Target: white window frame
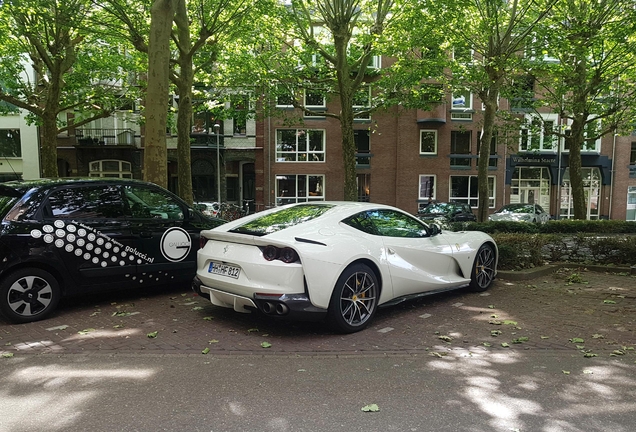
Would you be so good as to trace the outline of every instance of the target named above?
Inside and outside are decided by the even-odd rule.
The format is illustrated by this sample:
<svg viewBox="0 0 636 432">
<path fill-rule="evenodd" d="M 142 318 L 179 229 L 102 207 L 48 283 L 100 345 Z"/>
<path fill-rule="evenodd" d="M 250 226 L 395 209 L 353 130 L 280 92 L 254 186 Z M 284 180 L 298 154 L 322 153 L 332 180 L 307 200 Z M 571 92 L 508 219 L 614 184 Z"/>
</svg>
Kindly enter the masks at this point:
<svg viewBox="0 0 636 432">
<path fill-rule="evenodd" d="M 381 55 L 373 55 L 367 67 L 367 68 L 376 69 L 381 69 L 382 62 L 382 58 Z"/>
<path fill-rule="evenodd" d="M 355 112 L 356 109 L 361 110 L 367 110 L 370 108 L 372 95 L 371 94 L 371 85 L 367 85 L 362 89 L 366 88 L 366 89 L 368 96 L 367 95 L 368 103 L 365 105 L 355 105 L 355 104 L 352 106 Z M 357 115 L 353 114 L 355 115 L 354 120 L 370 120 L 371 116 L 370 117 L 370 113 L 364 115 L 364 117 Z"/>
<path fill-rule="evenodd" d="M 275 183 L 276 203 L 277 206 L 294 203 L 316 201 L 325 201 L 325 174 L 277 174 Z M 292 195 L 280 188 L 280 180 L 288 176 L 296 176 L 295 185 L 296 193 Z M 298 186 L 300 177 L 305 177 L 305 187 L 303 193 L 299 193 Z M 311 190 L 311 188 L 313 184 L 318 185 Z M 314 178 L 313 182 L 311 180 L 312 176 Z M 317 177 L 318 182 L 314 181 Z"/>
<path fill-rule="evenodd" d="M 437 155 L 438 151 L 438 130 L 422 129 L 420 131 L 420 155 Z M 422 146 L 423 142 L 423 138 L 425 134 L 433 134 L 434 138 L 434 150 L 433 152 L 429 152 L 423 151 Z"/>
<path fill-rule="evenodd" d="M 132 165 L 130 162 L 121 160 L 105 159 L 107 160 L 101 160 L 91 161 L 89 164 L 89 177 L 121 178 L 132 179 Z M 119 171 L 109 171 L 103 169 L 103 162 L 117 162 L 119 166 Z M 128 169 L 123 169 L 127 166 Z"/>
<path fill-rule="evenodd" d="M 460 90 L 454 90 L 452 95 L 451 104 L 451 120 L 458 120 L 471 121 L 473 117 L 472 113 L 473 109 L 473 94 L 469 89 Z M 464 102 L 464 106 L 460 107 L 455 107 L 455 101 L 457 98 L 457 96 L 467 96 L 467 100 Z"/>
<path fill-rule="evenodd" d="M 551 137 L 557 142 L 553 142 L 551 146 L 547 147 L 545 131 L 544 125 L 548 122 L 553 122 L 553 130 L 557 130 L 559 126 L 559 118 L 558 114 L 540 114 L 539 116 L 535 115 L 526 115 L 524 125 L 532 125 L 533 120 L 540 119 L 541 123 L 541 130 L 539 134 L 539 148 L 535 149 L 531 148 L 531 143 L 534 135 L 532 129 L 529 127 L 521 127 L 519 134 L 519 152 L 533 152 L 537 151 L 542 152 L 549 152 L 556 153 L 558 148 L 558 139 L 555 135 Z M 525 148 L 523 141 L 525 136 L 526 141 Z M 524 131 L 528 132 L 524 137 Z M 544 142 L 546 146 L 544 148 Z"/>
<path fill-rule="evenodd" d="M 276 161 L 280 163 L 326 163 L 326 131 L 323 129 L 298 129 L 280 128 L 275 130 L 276 150 Z M 279 150 L 279 132 L 283 131 L 295 131 L 295 150 L 291 151 L 283 151 Z M 314 150 L 309 150 L 309 138 L 310 132 L 322 132 L 322 150 L 318 151 Z M 305 141 L 305 151 L 299 151 L 299 142 L 304 139 Z M 294 155 L 294 159 L 287 159 L 290 155 Z M 300 155 L 305 155 L 305 158 L 304 158 Z M 320 160 L 320 156 L 322 156 L 322 160 Z"/>
<path fill-rule="evenodd" d="M 627 194 L 626 209 L 626 221 L 632 221 L 636 222 L 636 186 L 628 186 Z M 630 213 L 634 217 L 629 220 Z"/>
<path fill-rule="evenodd" d="M 451 175 L 449 178 L 449 201 L 455 201 L 467 204 L 474 208 L 478 208 L 478 192 L 476 196 L 469 196 L 465 197 L 453 196 L 452 185 L 453 177 L 458 177 L 463 178 L 468 177 L 469 181 L 468 190 L 470 194 L 470 183 L 473 181 L 478 181 L 478 177 L 475 175 Z M 496 202 L 496 176 L 488 176 L 489 183 L 492 179 L 492 189 L 489 188 L 489 208 L 495 208 Z"/>
<path fill-rule="evenodd" d="M 598 154 L 602 151 L 601 150 L 602 137 L 598 137 L 594 142 L 593 148 L 589 147 L 587 142 L 582 143 L 581 153 L 591 154 L 589 153 Z M 565 149 L 565 140 L 561 140 L 561 151 L 565 153 L 569 153 L 569 149 Z M 595 121 L 600 124 L 598 126 L 599 130 L 602 126 L 601 124 L 601 119 L 594 120 L 594 116 L 590 116 L 587 120 L 592 120 L 593 123 Z M 572 124 L 572 120 L 568 118 L 567 122 L 567 126 L 570 126 Z M 584 132 L 584 137 L 587 138 L 587 132 Z"/>
</svg>

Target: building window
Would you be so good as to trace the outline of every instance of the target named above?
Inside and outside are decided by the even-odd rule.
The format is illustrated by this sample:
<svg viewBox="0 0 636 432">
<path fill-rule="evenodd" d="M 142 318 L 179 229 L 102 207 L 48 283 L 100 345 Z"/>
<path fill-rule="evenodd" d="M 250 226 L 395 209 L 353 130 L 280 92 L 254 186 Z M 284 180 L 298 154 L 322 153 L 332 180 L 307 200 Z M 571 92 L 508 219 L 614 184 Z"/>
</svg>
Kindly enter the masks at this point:
<svg viewBox="0 0 636 432">
<path fill-rule="evenodd" d="M 527 75 L 514 79 L 512 93 L 510 99 L 510 105 L 513 110 L 522 111 L 526 111 L 532 108 L 535 100 L 535 93 L 534 89 L 535 83 L 535 79 L 532 75 Z"/>
<path fill-rule="evenodd" d="M 354 95 L 353 102 L 354 118 L 357 120 L 370 120 L 371 93 L 371 87 L 367 85 L 361 86 Z"/>
<path fill-rule="evenodd" d="M 636 186 L 628 186 L 627 203 L 626 220 L 631 221 L 636 221 Z"/>
<path fill-rule="evenodd" d="M 301 202 L 314 201 L 324 201 L 324 175 L 276 175 L 276 201 L 277 205 L 282 205 Z"/>
<path fill-rule="evenodd" d="M 471 167 L 471 157 L 462 157 L 461 155 L 471 155 L 471 131 L 451 131 L 451 148 L 450 163 L 451 167 Z"/>
<path fill-rule="evenodd" d="M 549 212 L 550 206 L 550 198 L 551 178 L 548 167 L 516 167 L 512 175 L 510 194 L 510 204 L 521 203 L 539 204 Z"/>
<path fill-rule="evenodd" d="M 557 138 L 553 133 L 557 128 L 557 120 L 558 118 L 556 114 L 546 114 L 539 117 L 535 116 L 526 116 L 525 123 L 520 132 L 520 146 L 519 148 L 521 152 L 555 151 Z"/>
<path fill-rule="evenodd" d="M 304 106 L 306 110 L 312 113 L 305 112 L 305 117 L 311 117 L 315 115 L 322 117 L 322 113 L 324 113 L 326 109 L 326 98 L 324 92 L 320 91 L 316 89 L 305 89 L 304 94 Z"/>
<path fill-rule="evenodd" d="M 420 155 L 437 155 L 437 130 L 420 130 Z"/>
<path fill-rule="evenodd" d="M 0 129 L 0 157 L 21 157 L 21 140 L 20 129 Z"/>
<path fill-rule="evenodd" d="M 132 178 L 131 163 L 129 162 L 117 160 L 102 160 L 89 163 L 89 177 L 122 178 Z"/>
<path fill-rule="evenodd" d="M 636 165 L 636 142 L 632 142 L 631 145 L 630 164 L 631 165 Z"/>
<path fill-rule="evenodd" d="M 232 117 L 233 127 L 233 135 L 246 135 L 247 120 L 250 115 L 250 102 L 249 95 L 245 94 L 233 94 L 230 98 L 230 109 Z"/>
<path fill-rule="evenodd" d="M 460 202 L 468 204 L 472 207 L 478 207 L 478 176 L 450 176 L 450 192 L 449 196 L 452 201 Z M 495 208 L 495 176 L 488 176 L 489 200 L 489 208 Z"/>
<path fill-rule="evenodd" d="M 293 107 L 294 96 L 287 88 L 281 85 L 277 85 L 275 90 L 276 100 L 276 106 L 280 108 L 289 108 Z"/>
<path fill-rule="evenodd" d="M 356 178 L 358 194 L 358 202 L 370 202 L 370 174 L 357 174 Z"/>
<path fill-rule="evenodd" d="M 584 140 L 581 146 L 581 152 L 588 153 L 600 153 L 601 149 L 601 119 L 594 120 L 590 117 L 585 125 L 584 134 Z M 569 152 L 570 143 L 564 140 L 562 150 L 564 152 Z"/>
<path fill-rule="evenodd" d="M 599 212 L 601 180 L 600 170 L 597 168 L 582 168 L 581 172 L 583 180 L 584 192 L 586 204 L 586 219 L 599 219 Z M 574 212 L 572 194 L 569 175 L 569 168 L 566 168 L 562 179 L 563 185 L 561 189 L 560 206 L 560 218 L 567 219 L 574 217 Z"/>
<path fill-rule="evenodd" d="M 216 171 L 212 163 L 204 159 L 197 159 L 192 162 L 191 168 L 193 197 L 195 201 L 219 201 L 216 197 Z"/>
<path fill-rule="evenodd" d="M 299 129 L 278 129 L 276 132 L 276 160 L 279 162 L 325 162 L 325 134 L 324 130 Z"/>
<path fill-rule="evenodd" d="M 458 44 L 453 47 L 453 60 L 459 63 L 464 64 L 471 63 L 473 59 L 473 52 L 469 46 L 465 44 Z"/>
<path fill-rule="evenodd" d="M 418 200 L 423 202 L 419 203 L 419 210 L 421 210 L 432 201 L 436 199 L 436 175 L 419 175 L 419 187 Z"/>
<path fill-rule="evenodd" d="M 370 166 L 370 137 L 369 130 L 354 130 L 354 139 L 356 147 L 356 163 L 358 167 L 366 167 Z"/>
<path fill-rule="evenodd" d="M 458 90 L 457 89 L 453 91 L 452 98 L 451 115 L 451 119 L 456 120 L 472 120 L 472 115 L 473 97 L 471 92 L 468 89 Z"/>
</svg>

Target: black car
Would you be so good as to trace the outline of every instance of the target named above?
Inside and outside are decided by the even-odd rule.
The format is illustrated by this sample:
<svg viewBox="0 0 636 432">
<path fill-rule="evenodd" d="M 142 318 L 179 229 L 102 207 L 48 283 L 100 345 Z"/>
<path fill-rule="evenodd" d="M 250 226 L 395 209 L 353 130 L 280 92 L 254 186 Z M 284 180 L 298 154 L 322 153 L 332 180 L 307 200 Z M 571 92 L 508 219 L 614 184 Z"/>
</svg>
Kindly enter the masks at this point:
<svg viewBox="0 0 636 432">
<path fill-rule="evenodd" d="M 433 202 L 415 215 L 420 219 L 426 222 L 439 222 L 443 223 L 448 222 L 455 222 L 476 221 L 476 217 L 473 213 L 471 208 L 468 204 L 455 202 Z"/>
<path fill-rule="evenodd" d="M 191 282 L 196 270 L 196 255 L 199 245 L 200 231 L 221 225 L 224 220 L 207 217 L 190 207 L 180 198 L 156 185 L 136 180 L 91 178 L 87 179 L 44 179 L 0 184 L 0 311 L 8 320 L 18 323 L 43 319 L 53 311 L 63 296 L 178 282 Z"/>
</svg>

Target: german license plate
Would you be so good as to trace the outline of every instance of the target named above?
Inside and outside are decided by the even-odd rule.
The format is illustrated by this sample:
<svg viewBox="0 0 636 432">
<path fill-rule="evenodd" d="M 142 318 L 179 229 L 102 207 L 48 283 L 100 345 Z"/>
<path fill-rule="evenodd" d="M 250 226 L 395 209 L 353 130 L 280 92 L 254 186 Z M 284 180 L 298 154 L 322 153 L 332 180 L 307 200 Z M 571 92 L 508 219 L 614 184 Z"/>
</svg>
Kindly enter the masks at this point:
<svg viewBox="0 0 636 432">
<path fill-rule="evenodd" d="M 240 268 L 238 267 L 228 265 L 214 262 L 210 262 L 208 272 L 211 273 L 223 276 L 231 277 L 237 279 L 238 279 L 240 272 Z"/>
</svg>

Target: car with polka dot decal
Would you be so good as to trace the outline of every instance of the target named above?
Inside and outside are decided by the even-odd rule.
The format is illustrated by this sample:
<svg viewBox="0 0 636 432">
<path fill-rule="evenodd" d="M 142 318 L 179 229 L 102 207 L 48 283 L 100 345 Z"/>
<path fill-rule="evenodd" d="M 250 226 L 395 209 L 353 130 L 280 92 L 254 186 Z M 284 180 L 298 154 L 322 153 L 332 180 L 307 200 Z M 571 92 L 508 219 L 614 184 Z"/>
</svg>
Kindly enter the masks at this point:
<svg viewBox="0 0 636 432">
<path fill-rule="evenodd" d="M 63 178 L 0 183 L 0 313 L 10 322 L 21 323 L 44 319 L 54 311 L 61 298 L 67 296 L 143 286 L 190 282 L 196 271 L 196 258 L 201 230 L 221 226 L 225 221 L 203 215 L 172 193 L 154 184 L 130 179 L 80 178 L 75 179 Z"/>
</svg>

